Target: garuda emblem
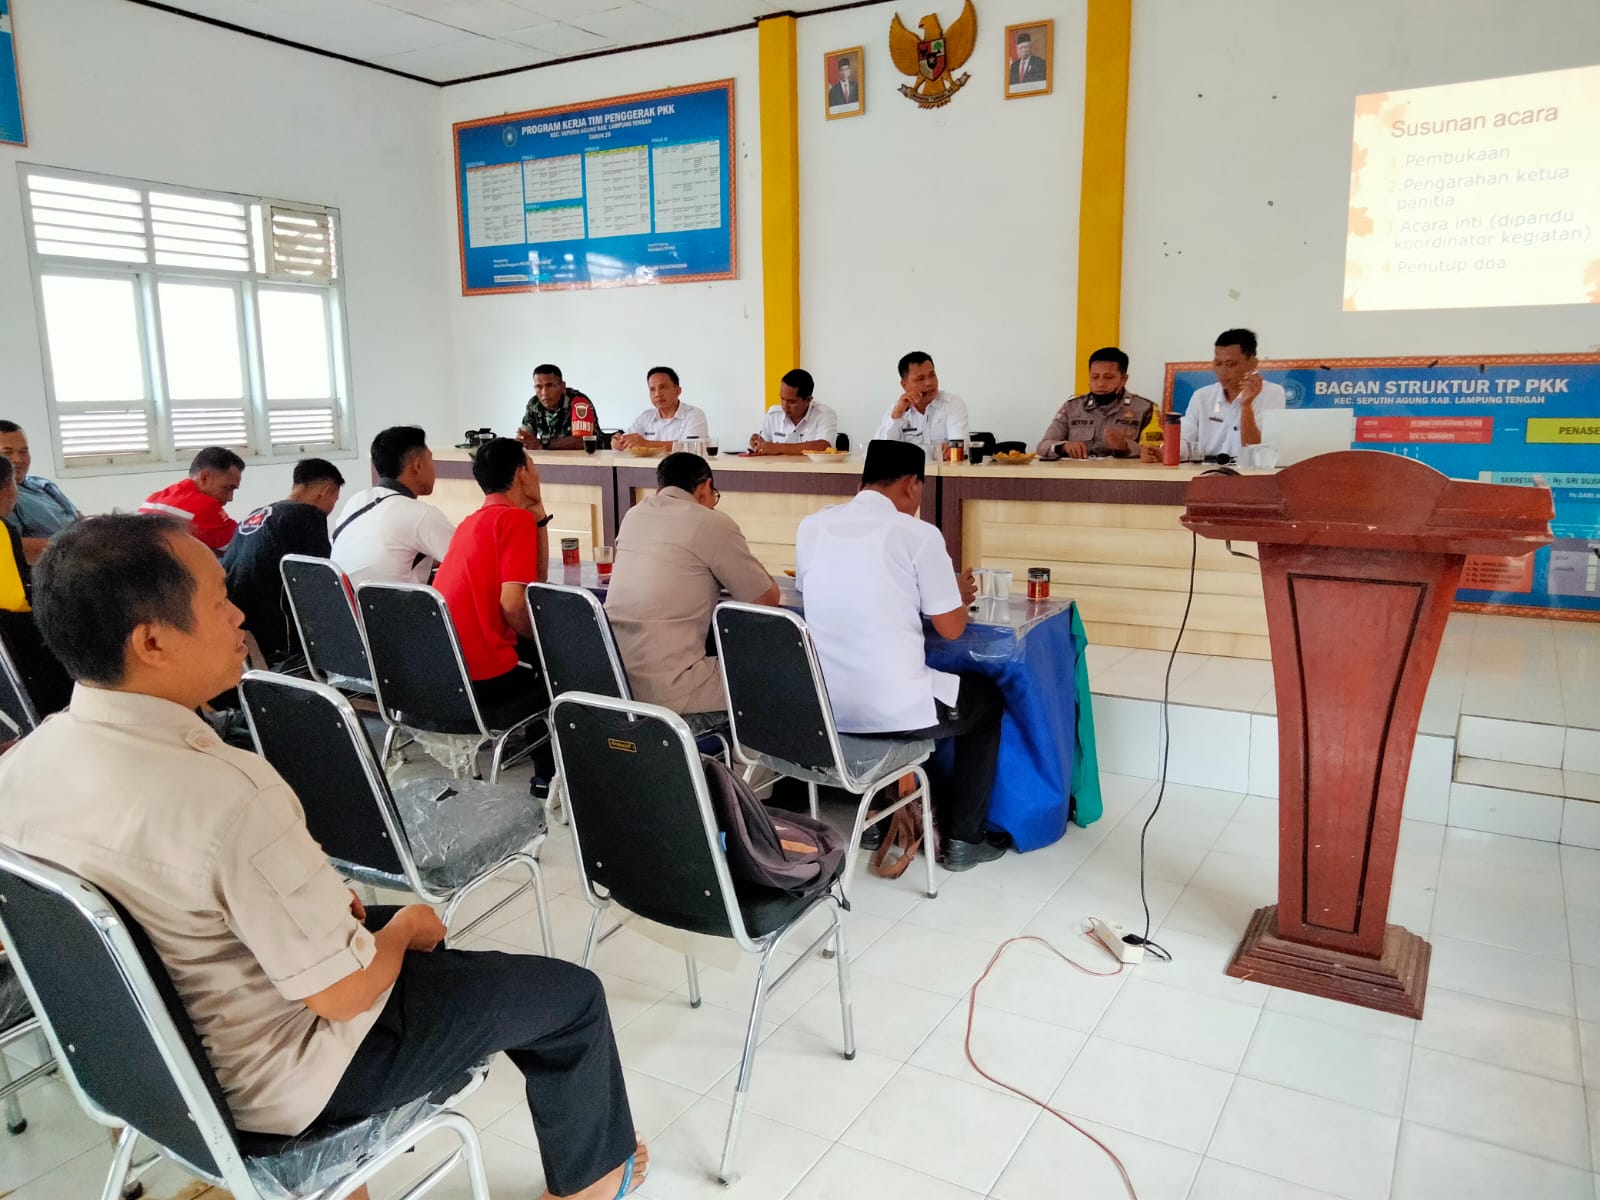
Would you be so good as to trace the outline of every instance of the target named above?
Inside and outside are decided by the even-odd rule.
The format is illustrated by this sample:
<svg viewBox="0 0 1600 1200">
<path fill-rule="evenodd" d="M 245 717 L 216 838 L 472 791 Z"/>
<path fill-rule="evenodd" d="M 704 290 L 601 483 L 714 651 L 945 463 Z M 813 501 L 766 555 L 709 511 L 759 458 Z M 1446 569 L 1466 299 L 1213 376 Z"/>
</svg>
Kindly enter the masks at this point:
<svg viewBox="0 0 1600 1200">
<path fill-rule="evenodd" d="M 972 0 L 965 0 L 961 14 L 946 31 L 935 13 L 924 16 L 918 25 L 923 35 L 920 39 L 903 24 L 898 14 L 893 17 L 889 33 L 889 50 L 895 66 L 902 74 L 912 77 L 916 83 L 900 85 L 899 92 L 925 108 L 942 107 L 970 79 L 969 73 L 953 76 L 970 58 L 976 40 L 977 20 Z"/>
</svg>

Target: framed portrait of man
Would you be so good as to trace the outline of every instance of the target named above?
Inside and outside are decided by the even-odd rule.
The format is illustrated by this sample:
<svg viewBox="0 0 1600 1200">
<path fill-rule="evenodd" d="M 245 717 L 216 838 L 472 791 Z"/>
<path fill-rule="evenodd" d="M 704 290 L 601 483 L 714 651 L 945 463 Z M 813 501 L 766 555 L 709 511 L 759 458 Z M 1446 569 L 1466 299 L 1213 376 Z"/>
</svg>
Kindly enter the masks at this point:
<svg viewBox="0 0 1600 1200">
<path fill-rule="evenodd" d="M 1051 93 L 1053 85 L 1050 65 L 1053 48 L 1053 20 L 1044 20 L 1006 26 L 1004 44 L 1006 59 L 1006 98 L 1010 99 Z"/>
<path fill-rule="evenodd" d="M 862 46 L 827 52 L 825 56 L 825 79 L 826 119 L 831 120 L 862 115 L 865 110 L 863 56 Z"/>
</svg>

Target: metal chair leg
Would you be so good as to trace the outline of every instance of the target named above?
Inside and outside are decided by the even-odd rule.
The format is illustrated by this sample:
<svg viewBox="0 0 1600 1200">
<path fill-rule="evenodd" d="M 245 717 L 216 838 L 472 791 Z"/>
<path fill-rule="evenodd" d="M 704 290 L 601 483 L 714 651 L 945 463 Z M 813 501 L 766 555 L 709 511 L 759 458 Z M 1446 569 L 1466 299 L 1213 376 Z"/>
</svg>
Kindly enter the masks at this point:
<svg viewBox="0 0 1600 1200">
<path fill-rule="evenodd" d="M 593 911 L 580 963 L 584 967 L 589 967 L 596 944 L 599 928 L 605 909 L 597 906 Z"/>
<path fill-rule="evenodd" d="M 814 820 L 819 818 L 819 802 L 818 787 L 816 783 L 808 781 L 807 785 L 810 816 Z"/>
<path fill-rule="evenodd" d="M 702 1003 L 697 963 L 692 955 L 685 955 L 691 1008 L 699 1008 Z"/>
<path fill-rule="evenodd" d="M 12 1135 L 19 1135 L 27 1129 L 27 1122 L 22 1112 L 19 1099 L 16 1093 L 6 1095 L 4 1103 L 4 1115 L 7 1128 Z M 13 1080 L 6 1062 L 3 1051 L 0 1051 L 0 1091 L 4 1091 L 13 1085 Z"/>
<path fill-rule="evenodd" d="M 848 955 L 846 945 L 842 906 L 836 905 L 833 910 L 834 933 L 833 946 L 837 968 L 845 1060 L 854 1060 L 856 1053 Z"/>
<path fill-rule="evenodd" d="M 544 953 L 548 957 L 557 957 L 549 911 L 549 907 L 542 878 L 542 871 L 537 857 L 529 855 L 529 867 L 533 885 Z"/>
<path fill-rule="evenodd" d="M 737 1140 L 753 1071 L 753 1061 L 757 1047 L 768 989 L 768 974 L 774 951 L 775 943 L 763 952 L 758 972 L 738 1079 L 718 1173 L 718 1180 L 725 1185 L 732 1182 L 732 1169 Z"/>
<path fill-rule="evenodd" d="M 138 1135 L 131 1126 L 125 1126 L 121 1130 L 117 1139 L 113 1159 L 100 1200 L 119 1200 L 125 1188 Z"/>
<path fill-rule="evenodd" d="M 922 791 L 921 802 L 923 833 L 923 851 L 925 858 L 926 880 L 926 897 L 937 898 L 934 863 L 936 847 L 934 825 L 931 809 L 931 788 L 926 773 L 918 768 L 915 773 Z"/>
</svg>

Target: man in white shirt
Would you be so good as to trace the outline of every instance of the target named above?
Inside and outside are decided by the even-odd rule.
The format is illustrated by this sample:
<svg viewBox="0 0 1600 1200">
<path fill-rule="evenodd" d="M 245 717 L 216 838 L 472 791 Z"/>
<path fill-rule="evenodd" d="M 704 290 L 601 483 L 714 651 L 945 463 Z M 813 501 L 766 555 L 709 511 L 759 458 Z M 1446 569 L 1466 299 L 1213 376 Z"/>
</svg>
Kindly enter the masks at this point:
<svg viewBox="0 0 1600 1200">
<path fill-rule="evenodd" d="M 924 351 L 913 351 L 900 358 L 898 367 L 902 393 L 878 429 L 875 438 L 913 443 L 922 447 L 927 461 L 937 461 L 943 457 L 945 442 L 967 438 L 969 430 L 967 406 L 959 396 L 941 390 L 932 357 Z"/>
<path fill-rule="evenodd" d="M 1223 462 L 1237 460 L 1243 447 L 1260 443 L 1259 414 L 1270 409 L 1282 409 L 1287 405 L 1283 386 L 1263 379 L 1257 369 L 1257 336 L 1248 329 L 1229 329 L 1218 336 L 1214 346 L 1213 369 L 1218 382 L 1195 391 L 1181 420 L 1182 458 L 1186 461 L 1200 460 Z"/>
<path fill-rule="evenodd" d="M 750 453 L 757 455 L 796 455 L 833 449 L 838 429 L 837 414 L 833 409 L 813 400 L 814 380 L 809 372 L 796 368 L 786 373 L 780 380 L 778 405 L 768 409 L 759 433 L 750 437 Z"/>
<path fill-rule="evenodd" d="M 345 502 L 335 522 L 331 558 L 355 585 L 370 580 L 390 582 L 427 582 L 434 567 L 443 559 L 455 529 L 443 512 L 419 499 L 432 493 L 436 479 L 435 463 L 422 428 L 402 425 L 380 431 L 371 444 L 371 465 L 380 480 L 376 486 L 357 492 Z"/>
<path fill-rule="evenodd" d="M 613 447 L 620 450 L 638 446 L 647 446 L 670 450 L 674 442 L 694 437 L 709 438 L 708 423 L 705 413 L 697 407 L 681 402 L 681 388 L 677 372 L 671 367 L 655 366 L 646 373 L 651 407 L 642 413 L 626 431 L 613 439 Z"/>
<path fill-rule="evenodd" d="M 965 631 L 976 586 L 970 569 L 957 576 L 938 529 L 919 519 L 926 461 L 913 445 L 876 439 L 868 447 L 860 491 L 851 502 L 821 510 L 800 522 L 796 546 L 797 584 L 840 731 L 954 740 L 953 756 L 936 755 L 928 764 L 932 803 L 941 841 L 940 859 L 948 870 L 961 871 L 1003 855 L 1004 845 L 985 836 L 985 820 L 996 767 L 1003 702 L 997 687 L 983 675 L 935 672 L 925 663 L 924 617 L 941 637 L 955 639 Z"/>
</svg>

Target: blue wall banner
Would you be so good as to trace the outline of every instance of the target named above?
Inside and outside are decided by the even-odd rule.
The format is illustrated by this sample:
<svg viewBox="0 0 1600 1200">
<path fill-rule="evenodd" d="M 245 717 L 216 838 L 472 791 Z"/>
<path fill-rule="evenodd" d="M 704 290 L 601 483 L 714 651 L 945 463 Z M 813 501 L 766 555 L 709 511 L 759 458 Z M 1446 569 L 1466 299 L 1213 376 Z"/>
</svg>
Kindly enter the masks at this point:
<svg viewBox="0 0 1600 1200">
<path fill-rule="evenodd" d="M 26 145 L 26 140 L 12 11 L 12 0 L 0 0 L 0 143 Z"/>
<path fill-rule="evenodd" d="M 1455 603 L 1461 609 L 1600 620 L 1600 353 L 1521 356 L 1302 360 L 1261 362 L 1261 375 L 1284 386 L 1289 408 L 1351 408 L 1356 416 L 1354 449 L 1380 450 L 1412 457 L 1455 479 L 1549 487 L 1554 501 L 1553 544 L 1522 560 L 1469 556 Z M 1172 411 L 1183 412 L 1195 390 L 1215 381 L 1209 362 L 1167 363 L 1164 397 Z"/>
<path fill-rule="evenodd" d="M 733 83 L 732 79 L 458 123 L 453 126 L 463 295 L 732 279 L 736 277 L 736 211 Z"/>
</svg>

